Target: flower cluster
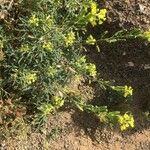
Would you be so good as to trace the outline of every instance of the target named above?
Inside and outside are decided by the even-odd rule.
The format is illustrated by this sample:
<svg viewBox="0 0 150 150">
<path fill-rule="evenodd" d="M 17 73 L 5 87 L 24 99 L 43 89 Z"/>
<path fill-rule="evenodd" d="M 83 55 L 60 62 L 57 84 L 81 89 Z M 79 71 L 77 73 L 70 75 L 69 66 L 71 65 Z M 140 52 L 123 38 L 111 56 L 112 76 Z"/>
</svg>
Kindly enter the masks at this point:
<svg viewBox="0 0 150 150">
<path fill-rule="evenodd" d="M 106 13 L 107 13 L 106 9 L 100 9 L 100 11 L 97 7 L 97 3 L 93 2 L 91 4 L 91 12 L 89 14 L 89 21 L 93 26 L 97 25 L 97 23 L 98 21 L 98 24 L 102 24 L 106 19 Z"/>
<path fill-rule="evenodd" d="M 125 98 L 129 96 L 132 96 L 133 94 L 133 88 L 131 86 L 127 87 L 129 86 L 124 86 L 124 96 Z"/>
<path fill-rule="evenodd" d="M 29 25 L 34 26 L 38 26 L 39 25 L 39 21 L 40 21 L 38 17 L 35 16 L 37 15 L 33 14 L 29 19 L 28 21 Z"/>
<path fill-rule="evenodd" d="M 28 44 L 22 44 L 20 48 L 20 51 L 23 52 L 28 52 L 30 49 Z"/>
<path fill-rule="evenodd" d="M 40 107 L 38 107 L 38 110 L 40 110 L 42 114 L 43 115 L 47 115 L 53 112 L 54 110 L 54 108 L 52 104 L 50 103 L 42 103 Z"/>
<path fill-rule="evenodd" d="M 122 93 L 124 98 L 125 98 L 129 97 L 133 95 L 133 88 L 130 86 L 124 85 L 126 86 L 111 86 L 112 89 L 120 93 Z"/>
<path fill-rule="evenodd" d="M 35 73 L 29 72 L 27 72 L 23 74 L 24 83 L 29 85 L 33 83 L 37 80 L 37 74 Z"/>
<path fill-rule="evenodd" d="M 64 104 L 64 99 L 63 99 L 59 96 L 54 96 L 52 100 L 53 107 L 54 106 L 56 107 L 54 108 L 59 108 L 63 106 Z"/>
<path fill-rule="evenodd" d="M 150 28 L 149 30 L 144 32 L 142 35 L 142 37 L 148 40 L 149 43 L 150 41 Z"/>
<path fill-rule="evenodd" d="M 74 64 L 77 69 L 83 71 L 84 73 L 84 71 L 90 76 L 95 77 L 97 73 L 95 64 L 90 63 L 86 63 L 86 59 L 85 56 L 81 56 L 83 57 L 78 58 L 76 62 Z"/>
<path fill-rule="evenodd" d="M 86 69 L 90 76 L 95 77 L 97 73 L 95 64 L 89 63 L 86 67 Z"/>
<path fill-rule="evenodd" d="M 42 46 L 42 48 L 46 49 L 48 52 L 52 52 L 53 50 L 53 45 L 50 41 L 48 42 L 44 42 Z"/>
<path fill-rule="evenodd" d="M 75 39 L 75 33 L 72 31 L 68 33 L 64 38 L 65 44 L 67 47 L 72 45 L 74 43 Z"/>
<path fill-rule="evenodd" d="M 123 116 L 119 115 L 118 118 L 118 123 L 119 121 L 121 131 L 128 129 L 130 127 L 134 128 L 132 127 L 134 127 L 134 119 L 132 115 L 125 113 Z"/>
<path fill-rule="evenodd" d="M 94 39 L 92 35 L 89 35 L 86 41 L 87 44 L 91 45 L 95 45 L 96 41 L 95 37 Z"/>
<path fill-rule="evenodd" d="M 64 105 L 64 101 L 61 97 L 57 96 L 53 96 L 52 98 L 52 102 L 50 103 L 42 103 L 40 107 L 38 107 L 38 110 L 40 110 L 42 115 L 46 116 L 47 115 L 48 115 L 54 111 L 56 110 L 54 109 L 57 109 L 63 106 Z"/>
</svg>

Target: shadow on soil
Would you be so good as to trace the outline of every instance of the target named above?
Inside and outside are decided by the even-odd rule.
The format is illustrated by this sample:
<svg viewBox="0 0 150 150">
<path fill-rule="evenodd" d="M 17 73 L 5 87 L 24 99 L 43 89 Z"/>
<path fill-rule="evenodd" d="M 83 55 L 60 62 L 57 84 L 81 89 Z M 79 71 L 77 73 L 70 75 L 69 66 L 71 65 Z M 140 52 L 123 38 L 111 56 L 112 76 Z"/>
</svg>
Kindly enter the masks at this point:
<svg viewBox="0 0 150 150">
<path fill-rule="evenodd" d="M 98 72 L 100 74 L 100 78 L 107 80 L 115 80 L 117 85 L 128 85 L 132 86 L 134 90 L 133 99 L 131 106 L 129 110 L 127 106 L 122 106 L 121 110 L 129 111 L 130 110 L 134 115 L 136 127 L 122 134 L 127 135 L 132 134 L 138 131 L 139 132 L 150 127 L 150 121 L 143 118 L 142 111 L 150 111 L 150 44 L 146 44 L 145 41 L 141 41 L 141 39 L 134 40 L 130 39 L 130 40 L 118 42 L 110 44 L 106 43 L 100 43 L 100 52 L 96 52 L 95 47 L 90 47 L 86 54 L 90 61 L 96 64 Z M 97 118 L 93 118 L 90 114 L 82 114 L 73 114 L 73 118 L 76 124 L 80 126 L 80 128 L 84 129 L 89 136 L 90 136 L 92 140 L 96 140 L 95 134 L 97 131 L 97 129 L 100 131 L 104 128 L 104 125 L 100 125 L 100 124 Z M 101 103 L 102 98 L 97 92 L 97 96 L 94 101 L 97 105 Z M 100 31 L 105 31 L 98 28 L 91 32 L 96 36 L 100 35 Z M 117 27 L 112 31 L 117 31 Z"/>
</svg>

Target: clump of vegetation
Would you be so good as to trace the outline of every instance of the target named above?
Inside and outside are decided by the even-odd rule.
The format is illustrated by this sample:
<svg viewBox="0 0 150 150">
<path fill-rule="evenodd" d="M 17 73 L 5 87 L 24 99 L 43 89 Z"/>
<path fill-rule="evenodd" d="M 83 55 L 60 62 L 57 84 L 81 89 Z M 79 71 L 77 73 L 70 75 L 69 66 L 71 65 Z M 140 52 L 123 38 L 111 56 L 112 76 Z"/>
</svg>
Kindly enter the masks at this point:
<svg viewBox="0 0 150 150">
<path fill-rule="evenodd" d="M 134 119 L 132 114 L 127 112 L 123 114 L 119 111 L 109 111 L 107 106 L 100 106 L 88 104 L 86 103 L 81 99 L 79 101 L 79 99 L 75 101 L 75 105 L 80 111 L 84 111 L 90 113 L 91 113 L 97 116 L 102 123 L 107 123 L 114 124 L 114 125 L 118 124 L 121 130 L 121 131 L 126 130 L 129 128 L 133 128 L 134 126 Z M 119 101 L 120 99 L 120 103 L 124 102 L 128 102 L 129 98 L 132 99 L 132 93 L 133 89 L 129 86 L 112 86 L 108 84 L 110 82 L 105 82 L 105 84 L 103 88 L 105 87 L 106 89 L 104 90 L 109 90 L 110 94 L 109 92 L 110 96 L 108 97 L 109 100 L 109 97 L 111 98 L 111 102 L 114 103 Z"/>
<path fill-rule="evenodd" d="M 94 64 L 86 62 L 86 57 L 82 54 L 84 50 L 83 44 L 84 44 L 82 33 L 86 31 L 87 24 L 91 23 L 92 25 L 101 24 L 105 19 L 106 9 L 97 9 L 97 5 L 93 0 L 75 1 L 70 0 L 68 1 L 58 1 L 54 0 L 50 1 L 46 0 L 43 1 L 40 0 L 36 1 L 22 1 L 15 5 L 13 9 L 20 10 L 19 14 L 15 13 L 13 20 L 9 18 L 4 21 L 0 28 L 1 33 L 0 40 L 0 47 L 6 57 L 1 62 L 2 75 L 1 78 L 1 97 L 2 101 L 7 99 L 8 97 L 12 99 L 12 104 L 19 98 L 19 103 L 26 108 L 25 114 L 20 116 L 28 120 L 29 114 L 33 118 L 44 118 L 49 114 L 53 112 L 64 104 L 67 93 L 66 94 L 65 87 L 69 84 L 71 79 L 75 76 L 82 76 L 86 79 L 96 77 L 96 67 Z M 2 124 L 4 124 L 7 115 L 1 116 Z M 10 117 L 14 120 L 16 116 Z"/>
<path fill-rule="evenodd" d="M 86 27 L 90 24 L 92 26 L 101 25 L 106 19 L 106 9 L 100 9 L 94 0 L 83 0 L 82 2 L 79 0 L 74 1 L 74 0 L 63 1 L 59 0 L 38 0 L 34 1 L 22 0 L 16 5 L 14 5 L 13 15 L 5 19 L 0 27 L 0 50 L 3 54 L 3 59 L 0 59 L 1 63 L 0 67 L 2 71 L 0 78 L 0 104 L 1 114 L 0 122 L 2 129 L 8 118 L 13 122 L 16 118 L 20 117 L 27 122 L 31 122 L 35 117 L 37 121 L 45 119 L 48 115 L 64 105 L 68 96 L 69 91 L 66 91 L 66 87 L 70 84 L 71 79 L 78 76 L 80 81 L 83 77 L 86 80 L 96 78 L 97 73 L 95 64 L 88 63 L 83 53 L 85 49 L 84 44 L 93 45 L 97 44 L 97 40 L 91 35 L 86 38 L 83 36 L 86 31 Z M 99 107 L 86 104 L 76 103 L 76 106 L 82 110 L 93 112 L 101 118 L 104 116 L 106 122 L 115 118 L 119 118 L 118 120 L 123 130 L 129 127 L 133 127 L 133 118 L 129 115 L 127 113 L 121 116 L 120 112 L 109 112 L 106 106 Z M 133 89 L 127 86 L 109 86 L 110 93 L 120 93 L 120 96 L 127 98 L 131 97 Z M 111 42 L 128 37 L 120 32 L 109 38 L 99 39 Z M 138 34 L 138 35 L 149 39 L 149 32 L 144 32 L 144 34 Z"/>
</svg>

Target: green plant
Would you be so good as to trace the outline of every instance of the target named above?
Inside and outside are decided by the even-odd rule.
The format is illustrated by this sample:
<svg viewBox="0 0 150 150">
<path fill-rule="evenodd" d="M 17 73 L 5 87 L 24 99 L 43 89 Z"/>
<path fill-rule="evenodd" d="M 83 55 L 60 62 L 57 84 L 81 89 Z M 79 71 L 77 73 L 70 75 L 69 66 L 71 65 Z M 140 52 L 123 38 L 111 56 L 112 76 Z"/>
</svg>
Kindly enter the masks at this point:
<svg viewBox="0 0 150 150">
<path fill-rule="evenodd" d="M 100 79 L 96 82 L 98 82 L 98 87 L 99 85 L 101 89 L 104 90 L 107 95 L 107 99 L 108 97 L 109 101 L 112 105 L 113 102 L 114 104 L 117 103 L 130 102 L 132 99 L 133 92 L 133 88 L 130 86 L 126 86 L 128 85 L 121 86 L 115 85 L 115 82 L 105 81 L 102 79 Z"/>
<path fill-rule="evenodd" d="M 5 99 L 6 96 L 3 91 L 10 94 L 9 97 L 15 94 L 14 99 L 20 99 L 20 103 L 27 107 L 27 114 L 34 115 L 42 119 L 63 105 L 67 94 L 64 90 L 64 87 L 69 84 L 71 79 L 75 76 L 82 76 L 87 79 L 96 76 L 96 65 L 89 63 L 87 63 L 86 58 L 82 53 L 84 49 L 82 37 L 82 32 L 86 32 L 86 26 L 90 24 L 94 25 L 103 23 L 105 21 L 106 9 L 99 9 L 96 3 L 92 0 L 85 0 L 81 2 L 80 0 L 75 1 L 71 0 L 67 1 L 45 0 L 27 1 L 23 0 L 18 3 L 19 4 L 14 6 L 14 22 L 13 25 L 9 18 L 5 21 L 3 23 L 0 28 L 1 33 L 0 40 L 0 48 L 4 52 L 5 58 L 1 62 L 2 75 L 1 80 L 1 99 Z M 18 15 L 15 10 L 15 9 L 20 11 Z M 32 106 L 32 109 L 28 109 L 28 106 Z"/>
<path fill-rule="evenodd" d="M 108 43 L 113 43 L 121 41 L 126 41 L 130 39 L 134 39 L 138 38 L 139 39 L 143 39 L 149 43 L 150 41 L 150 29 L 145 31 L 143 31 L 139 29 L 135 29 L 129 30 L 124 29 L 117 31 L 117 32 L 110 36 L 108 32 L 108 31 L 103 32 L 103 34 L 97 38 L 96 39 L 93 35 L 89 35 L 86 40 L 86 43 L 89 45 L 95 45 L 98 50 L 98 52 L 100 51 L 99 44 L 100 42 L 104 42 L 104 41 Z"/>
<path fill-rule="evenodd" d="M 18 99 L 21 106 L 21 111 L 24 107 L 27 112 L 23 115 L 21 112 L 21 118 L 26 121 L 33 124 L 39 124 L 47 120 L 48 115 L 54 112 L 64 105 L 65 101 L 70 98 L 70 92 L 67 88 L 73 78 L 76 77 L 80 80 L 84 78 L 85 81 L 96 77 L 97 73 L 95 64 L 88 63 L 83 53 L 85 49 L 85 45 L 98 45 L 98 41 L 114 42 L 119 40 L 123 40 L 128 37 L 137 37 L 137 33 L 127 34 L 122 31 L 118 32 L 113 36 L 108 38 L 103 36 L 99 39 L 95 39 L 93 35 L 89 35 L 88 37 L 84 37 L 87 25 L 94 26 L 102 24 L 106 19 L 106 9 L 100 9 L 94 0 L 69 0 L 65 1 L 57 0 L 23 0 L 18 2 L 19 3 L 13 7 L 13 19 L 7 18 L 0 27 L 0 49 L 4 55 L 4 59 L 0 59 L 1 63 L 0 68 L 2 70 L 2 74 L 0 77 L 0 99 L 4 102 L 6 98 L 10 97 L 16 100 Z M 77 107 L 88 112 L 92 112 L 98 116 L 102 121 L 108 122 L 116 119 L 121 114 L 117 111 L 109 112 L 106 106 L 101 106 L 103 107 L 93 106 L 88 104 L 76 103 Z M 106 86 L 114 92 L 121 94 L 124 98 L 132 96 L 132 88 L 117 86 Z M 7 116 L 7 111 L 6 113 L 3 106 L 2 108 L 2 116 Z M 7 117 L 2 117 L 2 121 L 7 122 Z M 108 83 L 105 81 L 101 81 L 101 86 Z M 13 104 L 13 110 L 16 108 L 17 104 Z M 148 37 L 147 31 L 143 37 Z M 17 118 L 13 115 L 13 119 Z"/>
<path fill-rule="evenodd" d="M 129 103 L 132 99 L 133 92 L 133 88 L 130 86 L 124 85 L 126 86 L 108 86 L 106 90 L 107 95 L 110 103 L 112 104 L 128 102 Z"/>
<path fill-rule="evenodd" d="M 94 114 L 95 115 L 99 118 L 101 122 L 106 123 L 111 123 L 114 125 L 117 123 L 120 127 L 120 129 L 121 131 L 126 130 L 129 128 L 133 128 L 134 126 L 134 119 L 131 113 L 125 112 L 127 113 L 122 114 L 121 111 L 114 111 L 112 110 L 110 111 L 107 106 L 99 106 L 85 103 L 79 95 L 78 99 L 76 95 L 75 98 L 76 96 L 75 105 L 80 111 L 83 111 Z M 97 80 L 97 82 L 101 89 L 106 90 L 104 91 L 110 95 L 107 95 L 107 101 L 108 99 L 111 103 L 111 105 L 114 104 L 118 103 L 129 102 L 132 98 L 133 92 L 133 88 L 130 86 L 124 85 L 126 86 L 114 86 L 115 83 L 114 82 L 106 81 L 102 79 Z M 109 105 L 109 102 L 107 102 L 107 105 Z M 109 106 L 110 108 L 112 107 L 110 106 Z"/>
<path fill-rule="evenodd" d="M 54 96 L 51 101 L 46 103 L 45 101 L 45 103 L 41 103 L 39 107 L 36 108 L 40 111 L 38 112 L 37 112 L 34 118 L 33 125 L 39 125 L 39 126 L 43 124 L 43 122 L 46 122 L 49 115 L 52 113 L 57 112 L 55 111 L 64 105 L 64 99 L 62 99 L 62 98 L 58 96 Z"/>
<path fill-rule="evenodd" d="M 89 104 L 87 104 L 81 101 L 76 101 L 75 104 L 78 109 L 82 111 L 85 111 L 89 113 L 93 113 L 95 115 L 99 118 L 101 122 L 106 123 L 112 123 L 114 126 L 116 123 L 119 124 L 121 132 L 122 131 L 127 130 L 129 128 L 133 128 L 134 126 L 134 119 L 131 113 L 126 113 L 122 115 L 120 111 L 109 111 L 107 107 L 108 106 L 96 106 Z"/>
</svg>

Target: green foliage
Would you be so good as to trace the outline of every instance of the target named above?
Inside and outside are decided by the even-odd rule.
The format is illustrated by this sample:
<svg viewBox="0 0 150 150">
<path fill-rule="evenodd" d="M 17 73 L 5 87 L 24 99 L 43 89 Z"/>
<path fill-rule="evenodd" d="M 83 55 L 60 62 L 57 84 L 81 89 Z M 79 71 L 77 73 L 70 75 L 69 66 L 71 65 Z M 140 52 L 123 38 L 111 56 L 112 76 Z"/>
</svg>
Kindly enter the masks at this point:
<svg viewBox="0 0 150 150">
<path fill-rule="evenodd" d="M 62 99 L 62 98 L 58 96 L 54 96 L 51 101 L 46 103 L 46 102 L 40 104 L 40 106 L 36 108 L 40 111 L 39 112 L 38 111 L 34 117 L 34 119 L 32 123 L 34 125 L 36 125 L 41 126 L 43 123 L 47 121 L 49 115 L 53 113 L 58 109 L 64 105 L 64 99 Z"/>
<path fill-rule="evenodd" d="M 122 94 L 125 98 L 128 97 L 129 97 L 133 95 L 133 90 L 131 86 L 127 87 L 129 86 L 111 86 L 111 87 L 114 91 L 118 91 L 117 92 Z"/>
<path fill-rule="evenodd" d="M 53 112 L 54 110 L 59 108 L 63 106 L 64 105 L 64 101 L 61 97 L 55 96 L 54 96 L 51 102 L 52 103 L 43 103 L 36 109 L 40 110 L 41 114 L 44 116 L 46 116 Z"/>
<path fill-rule="evenodd" d="M 134 126 L 134 119 L 132 115 L 127 113 L 126 113 L 122 115 L 121 112 L 117 111 L 109 111 L 107 107 L 108 106 L 96 106 L 89 104 L 87 104 L 81 101 L 76 101 L 75 104 L 78 109 L 82 111 L 85 111 L 89 113 L 93 113 L 95 115 L 99 118 L 101 122 L 106 123 L 110 123 L 114 124 L 118 123 L 119 127 L 120 125 L 120 130 L 123 131 L 128 129 L 129 128 L 133 128 Z"/>
<path fill-rule="evenodd" d="M 67 88 L 73 78 L 76 77 L 80 80 L 84 78 L 85 80 L 96 78 L 97 73 L 95 64 L 88 63 L 83 53 L 85 49 L 84 44 L 93 45 L 97 45 L 97 40 L 90 34 L 85 41 L 83 34 L 86 32 L 86 28 L 88 24 L 94 26 L 102 24 L 106 19 L 106 9 L 100 9 L 94 0 L 69 0 L 65 1 L 59 0 L 23 0 L 18 3 L 14 9 L 14 18 L 5 20 L 0 27 L 0 49 L 4 54 L 4 59 L 0 59 L 1 63 L 0 68 L 2 70 L 2 74 L 0 77 L 0 99 L 2 99 L 2 104 L 0 104 L 2 125 L 7 124 L 7 122 L 13 122 L 16 118 L 20 118 L 29 122 L 33 120 L 32 124 L 35 125 L 39 124 L 47 120 L 48 115 L 54 112 L 64 105 L 65 101 L 70 98 L 69 95 L 71 93 Z M 104 122 L 109 122 L 118 121 L 118 117 L 122 115 L 117 111 L 109 112 L 106 106 L 95 106 L 83 103 L 76 103 L 76 105 L 80 110 L 94 113 Z M 132 88 L 127 86 L 114 86 L 110 85 L 105 81 L 103 81 L 99 84 L 104 87 L 109 89 L 111 94 L 114 93 L 125 99 L 132 96 Z M 104 40 L 110 43 L 128 37 L 124 32 L 117 32 L 114 36 L 107 38 L 102 37 L 100 40 Z M 16 107 L 16 104 L 7 106 L 4 102 L 9 97 L 13 97 L 12 100 L 19 100 L 20 107 L 21 111 L 15 111 Z M 120 121 L 120 125 L 123 126 L 124 122 Z M 145 37 L 149 36 L 145 31 Z M 26 111 L 23 114 L 24 107 Z M 19 13 L 15 13 L 19 10 Z M 126 120 L 126 115 L 124 117 Z"/>
<path fill-rule="evenodd" d="M 105 81 L 101 79 L 100 79 L 96 82 L 98 82 L 98 84 L 102 90 L 103 89 L 106 92 L 107 96 L 108 99 L 111 105 L 114 104 L 119 103 L 130 102 L 132 99 L 133 92 L 133 88 L 130 86 L 124 85 L 126 86 L 118 86 L 118 85 L 116 86 L 114 82 L 106 81 Z"/>
<path fill-rule="evenodd" d="M 46 0 L 26 1 L 23 0 L 15 6 L 19 9 L 20 13 L 15 15 L 13 25 L 9 19 L 2 24 L 0 28 L 1 32 L 0 37 L 0 49 L 2 49 L 5 55 L 5 59 L 1 61 L 2 76 L 1 81 L 1 100 L 6 98 L 2 91 L 4 90 L 8 93 L 14 93 L 15 95 L 14 99 L 19 98 L 25 107 L 32 106 L 33 108 L 32 112 L 40 112 L 37 116 L 44 117 L 51 113 L 64 104 L 66 92 L 64 91 L 64 87 L 69 84 L 71 79 L 75 76 L 82 76 L 85 78 L 96 76 L 96 65 L 86 62 L 86 58 L 82 54 L 84 49 L 83 46 L 82 37 L 79 33 L 86 30 L 87 24 L 92 23 L 91 18 L 94 17 L 94 22 L 101 22 L 105 20 L 105 13 L 100 9 L 98 9 L 96 3 L 92 0 L 85 0 L 81 2 L 80 0 L 74 1 L 71 0 L 67 1 L 58 1 L 54 0 L 50 1 Z M 93 4 L 96 6 L 96 12 L 94 12 Z"/>
<path fill-rule="evenodd" d="M 126 86 L 111 86 L 107 87 L 106 91 L 107 93 L 108 98 L 110 103 L 113 104 L 126 102 L 130 102 L 132 99 L 133 92 L 133 88 L 130 86 L 124 85 Z"/>
<path fill-rule="evenodd" d="M 95 45 L 99 46 L 98 45 L 97 43 L 105 41 L 106 42 L 110 43 L 114 43 L 120 41 L 125 41 L 129 39 L 137 39 L 135 38 L 143 39 L 147 41 L 149 44 L 150 38 L 150 30 L 144 31 L 143 31 L 139 29 L 135 29 L 129 30 L 123 29 L 119 31 L 118 31 L 111 36 L 107 35 L 109 34 L 108 31 L 106 31 L 100 36 L 102 37 L 98 37 L 96 40 L 92 35 L 89 35 L 86 41 L 87 44 L 91 45 Z"/>
</svg>

